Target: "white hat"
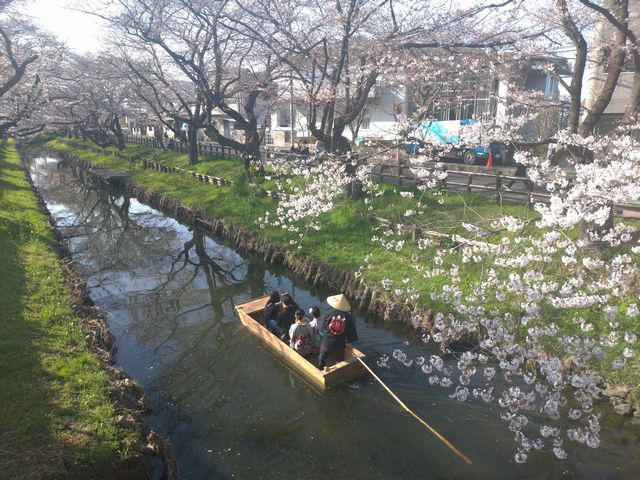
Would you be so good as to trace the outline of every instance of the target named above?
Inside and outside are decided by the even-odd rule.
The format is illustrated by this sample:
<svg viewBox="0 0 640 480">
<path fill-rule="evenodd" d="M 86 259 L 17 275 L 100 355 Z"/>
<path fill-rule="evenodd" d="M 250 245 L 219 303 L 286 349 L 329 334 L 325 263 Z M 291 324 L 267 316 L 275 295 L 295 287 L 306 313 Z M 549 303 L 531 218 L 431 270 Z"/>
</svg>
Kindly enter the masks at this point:
<svg viewBox="0 0 640 480">
<path fill-rule="evenodd" d="M 337 294 L 339 295 L 334 295 L 327 298 L 327 303 L 332 307 L 336 309 L 341 311 L 348 312 L 351 310 L 351 306 L 346 298 L 343 294 Z"/>
</svg>

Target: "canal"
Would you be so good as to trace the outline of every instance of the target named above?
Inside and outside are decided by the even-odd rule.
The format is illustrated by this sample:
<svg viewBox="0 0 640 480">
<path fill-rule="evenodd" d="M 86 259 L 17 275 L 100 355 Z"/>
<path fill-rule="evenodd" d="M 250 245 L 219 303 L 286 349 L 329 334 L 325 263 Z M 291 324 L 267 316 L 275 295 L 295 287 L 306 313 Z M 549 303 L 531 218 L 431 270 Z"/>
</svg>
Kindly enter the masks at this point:
<svg viewBox="0 0 640 480">
<path fill-rule="evenodd" d="M 244 330 L 234 311 L 234 304 L 277 290 L 290 292 L 304 309 L 316 304 L 326 309 L 325 297 L 336 292 L 312 288 L 285 270 L 265 264 L 260 256 L 240 255 L 231 247 L 114 189 L 94 184 L 79 171 L 47 155 L 35 155 L 27 161 L 33 179 L 64 237 L 75 261 L 84 269 L 92 299 L 106 312 L 108 324 L 118 343 L 116 362 L 143 386 L 151 406 L 150 421 L 154 429 L 171 442 L 183 479 L 263 478 L 438 479 L 463 478 L 493 479 L 506 478 L 610 478 L 635 479 L 640 468 L 639 427 L 613 413 L 605 401 L 596 407 L 602 415 L 601 446 L 596 450 L 565 442 L 568 460 L 557 460 L 550 451 L 530 451 L 528 462 L 521 466 L 512 459 L 517 448 L 496 404 L 475 400 L 460 402 L 450 398 L 450 389 L 430 387 L 425 374 L 414 364 L 408 367 L 391 359 L 387 368 L 377 365 L 378 359 L 398 348 L 413 358 L 437 353 L 433 345 L 422 343 L 420 335 L 406 328 L 358 314 L 359 347 L 367 356 L 367 362 L 410 407 L 474 461 L 471 467 L 465 464 L 401 409 L 367 376 L 321 395 L 290 370 Z"/>
</svg>

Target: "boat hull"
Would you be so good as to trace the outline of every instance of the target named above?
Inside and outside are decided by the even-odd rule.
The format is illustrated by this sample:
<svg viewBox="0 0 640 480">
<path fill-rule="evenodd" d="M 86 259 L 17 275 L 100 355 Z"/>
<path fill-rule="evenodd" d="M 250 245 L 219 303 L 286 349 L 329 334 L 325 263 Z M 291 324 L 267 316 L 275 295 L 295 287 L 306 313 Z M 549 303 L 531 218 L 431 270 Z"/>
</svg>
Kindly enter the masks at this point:
<svg viewBox="0 0 640 480">
<path fill-rule="evenodd" d="M 346 348 L 344 360 L 330 365 L 326 371 L 319 370 L 314 362 L 302 356 L 270 332 L 262 323 L 262 314 L 269 296 L 264 296 L 235 306 L 236 310 L 243 325 L 258 338 L 273 352 L 286 362 L 286 364 L 294 369 L 314 386 L 322 391 L 350 380 L 364 374 L 365 370 L 358 358 L 364 360 L 365 355 L 354 347 Z"/>
</svg>

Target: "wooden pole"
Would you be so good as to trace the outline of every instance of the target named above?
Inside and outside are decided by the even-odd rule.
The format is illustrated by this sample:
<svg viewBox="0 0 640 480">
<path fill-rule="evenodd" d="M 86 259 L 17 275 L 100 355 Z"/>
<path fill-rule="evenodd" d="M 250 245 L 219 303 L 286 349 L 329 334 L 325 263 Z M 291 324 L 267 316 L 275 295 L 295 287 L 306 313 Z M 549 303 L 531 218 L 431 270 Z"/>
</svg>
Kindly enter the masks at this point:
<svg viewBox="0 0 640 480">
<path fill-rule="evenodd" d="M 414 412 L 403 403 L 397 396 L 369 367 L 360 357 L 356 356 L 355 357 L 364 367 L 381 385 L 400 406 L 433 434 L 437 438 L 466 463 L 470 465 L 473 463 L 470 459 L 433 428 L 423 420 Z"/>
</svg>

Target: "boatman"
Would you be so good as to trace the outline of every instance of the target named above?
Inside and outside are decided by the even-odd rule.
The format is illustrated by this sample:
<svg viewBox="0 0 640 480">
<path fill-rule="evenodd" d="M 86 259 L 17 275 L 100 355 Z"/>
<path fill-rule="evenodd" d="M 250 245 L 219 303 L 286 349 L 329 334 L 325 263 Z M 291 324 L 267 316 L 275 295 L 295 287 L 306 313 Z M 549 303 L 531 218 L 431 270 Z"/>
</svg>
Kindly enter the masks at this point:
<svg viewBox="0 0 640 480">
<path fill-rule="evenodd" d="M 358 339 L 355 323 L 350 314 L 351 306 L 346 298 L 343 294 L 338 294 L 327 298 L 327 302 L 331 308 L 323 315 L 324 319 L 324 332 L 320 349 L 319 362 L 319 368 L 324 370 L 328 354 L 334 352 L 337 363 L 344 359 L 346 346 L 351 347 L 351 343 Z"/>
</svg>

